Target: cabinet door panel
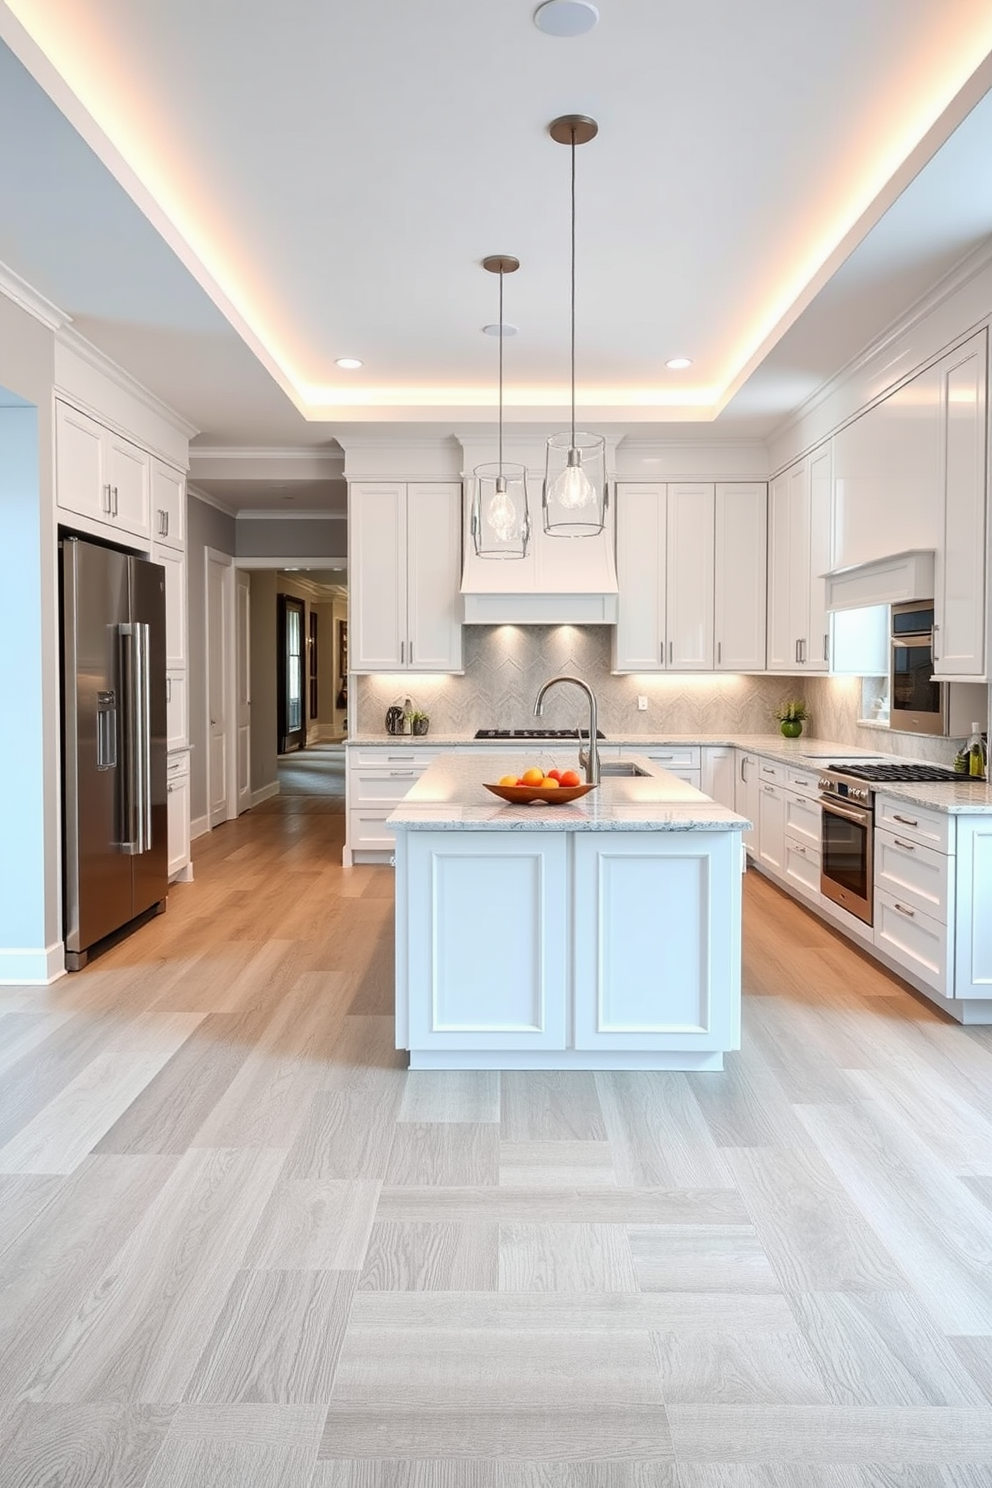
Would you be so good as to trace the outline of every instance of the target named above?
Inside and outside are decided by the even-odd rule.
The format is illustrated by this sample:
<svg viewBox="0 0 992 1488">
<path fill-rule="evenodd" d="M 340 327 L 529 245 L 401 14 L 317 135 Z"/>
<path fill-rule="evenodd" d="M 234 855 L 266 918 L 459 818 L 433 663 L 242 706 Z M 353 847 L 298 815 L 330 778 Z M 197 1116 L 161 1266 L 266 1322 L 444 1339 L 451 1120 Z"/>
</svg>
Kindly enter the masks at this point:
<svg viewBox="0 0 992 1488">
<path fill-rule="evenodd" d="M 190 857 L 190 778 L 187 774 L 169 777 L 167 788 L 168 866 L 168 873 L 170 877 L 188 864 Z"/>
<path fill-rule="evenodd" d="M 407 599 L 408 613 L 406 666 L 429 672 L 455 671 L 461 669 L 461 631 L 459 591 L 461 559 L 461 487 L 454 483 L 435 485 L 412 483 L 408 486 L 406 523 L 408 567 Z"/>
<path fill-rule="evenodd" d="M 814 452 L 809 461 L 809 513 L 807 573 L 808 577 L 808 618 L 806 626 L 807 643 L 803 657 L 804 669 L 811 671 L 828 671 L 830 659 L 829 616 L 826 607 L 826 583 L 823 576 L 832 568 L 832 457 L 830 442 L 824 449 Z"/>
<path fill-rule="evenodd" d="M 409 1038 L 412 1049 L 559 1049 L 565 1048 L 568 958 L 567 833 L 407 833 L 409 913 L 407 917 L 410 976 Z"/>
<path fill-rule="evenodd" d="M 623 1048 L 634 1035 L 638 1048 L 725 1048 L 734 1045 L 730 1019 L 734 983 L 739 979 L 739 914 L 734 901 L 735 875 L 739 895 L 740 865 L 736 834 L 650 834 L 574 834 L 575 902 L 575 1046 L 579 1049 Z"/>
<path fill-rule="evenodd" d="M 986 513 L 986 335 L 984 331 L 942 364 L 942 447 L 944 516 L 942 545 L 937 550 L 936 585 L 935 675 L 980 676 L 985 675 Z"/>
<path fill-rule="evenodd" d="M 672 484 L 667 487 L 667 665 L 672 670 L 709 671 L 713 669 L 714 562 L 714 487 L 710 484 Z"/>
<path fill-rule="evenodd" d="M 153 458 L 151 468 L 152 538 L 157 542 L 176 547 L 182 547 L 185 539 L 186 488 L 184 475 L 160 460 Z"/>
<path fill-rule="evenodd" d="M 731 748 L 710 747 L 702 749 L 702 769 L 701 788 L 704 793 L 730 810 L 735 810 L 735 775 L 736 751 Z"/>
<path fill-rule="evenodd" d="M 758 840 L 760 862 L 774 873 L 782 875 L 784 871 L 785 847 L 785 793 L 778 785 L 761 785 L 758 797 Z"/>
<path fill-rule="evenodd" d="M 57 503 L 61 508 L 105 522 L 109 521 L 111 507 L 104 455 L 104 429 L 93 420 L 67 404 L 56 402 L 56 481 Z"/>
<path fill-rule="evenodd" d="M 789 484 L 788 509 L 788 602 L 790 621 L 793 637 L 793 669 L 801 669 L 809 652 L 810 540 L 809 467 L 808 461 L 803 461 L 788 472 Z"/>
<path fill-rule="evenodd" d="M 107 477 L 112 487 L 115 524 L 136 535 L 145 536 L 150 535 L 150 456 L 123 437 L 107 433 Z"/>
<path fill-rule="evenodd" d="M 744 846 L 754 855 L 758 852 L 759 801 L 760 783 L 757 757 L 740 750 L 736 752 L 735 802 L 734 809 L 752 822 L 752 827 L 742 833 Z"/>
<path fill-rule="evenodd" d="M 166 665 L 168 669 L 184 669 L 187 665 L 186 596 L 185 552 L 154 543 L 152 550 L 153 561 L 162 565 L 165 573 L 166 611 Z"/>
<path fill-rule="evenodd" d="M 187 714 L 188 698 L 186 673 L 182 671 L 167 671 L 166 683 L 167 749 L 172 750 L 186 746 L 188 742 L 188 718 Z"/>
<path fill-rule="evenodd" d="M 715 670 L 732 672 L 764 670 L 766 663 L 767 488 L 764 482 L 743 484 L 717 484 L 715 491 Z"/>
<path fill-rule="evenodd" d="M 397 671 L 405 666 L 407 634 L 406 549 L 406 484 L 383 484 L 354 483 L 349 490 L 349 537 L 350 667 L 354 672 Z"/>
<path fill-rule="evenodd" d="M 790 567 L 792 554 L 791 541 L 791 492 L 790 473 L 786 470 L 771 483 L 769 497 L 768 622 L 767 633 L 767 657 L 769 670 L 796 671 L 796 633 L 793 621 Z"/>
<path fill-rule="evenodd" d="M 619 594 L 618 622 L 615 635 L 614 668 L 619 671 L 653 672 L 665 668 L 662 653 L 665 643 L 665 527 L 666 489 L 663 484 L 632 484 L 620 483 L 616 492 L 617 566 Z"/>
</svg>

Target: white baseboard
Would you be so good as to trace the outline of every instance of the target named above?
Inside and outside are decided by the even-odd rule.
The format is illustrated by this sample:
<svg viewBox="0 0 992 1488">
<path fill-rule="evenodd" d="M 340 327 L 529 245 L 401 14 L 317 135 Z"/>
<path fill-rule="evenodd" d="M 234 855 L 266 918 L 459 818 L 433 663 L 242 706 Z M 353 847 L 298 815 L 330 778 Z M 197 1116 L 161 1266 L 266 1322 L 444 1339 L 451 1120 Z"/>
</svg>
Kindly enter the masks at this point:
<svg viewBox="0 0 992 1488">
<path fill-rule="evenodd" d="M 280 786 L 278 780 L 267 784 L 251 793 L 251 806 L 256 807 L 280 792 Z"/>
<path fill-rule="evenodd" d="M 210 824 L 209 815 L 205 815 L 191 820 L 190 827 L 190 839 L 194 840 L 199 837 L 206 834 L 210 829 Z"/>
<path fill-rule="evenodd" d="M 20 948 L 0 949 L 0 985 L 48 985 L 65 974 L 64 946 L 61 941 L 44 948 Z"/>
</svg>

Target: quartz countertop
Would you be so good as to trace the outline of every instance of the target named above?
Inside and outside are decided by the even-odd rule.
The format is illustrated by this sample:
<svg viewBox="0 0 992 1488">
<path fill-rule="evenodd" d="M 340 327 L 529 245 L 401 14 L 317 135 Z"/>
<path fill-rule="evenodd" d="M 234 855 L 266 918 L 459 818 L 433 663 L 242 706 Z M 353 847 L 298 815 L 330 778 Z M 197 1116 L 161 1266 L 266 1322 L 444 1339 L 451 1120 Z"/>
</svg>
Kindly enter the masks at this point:
<svg viewBox="0 0 992 1488">
<path fill-rule="evenodd" d="M 388 819 L 389 825 L 409 830 L 574 831 L 741 831 L 752 826 L 747 819 L 719 804 L 643 756 L 627 756 L 647 773 L 638 777 L 606 777 L 597 789 L 576 802 L 561 805 L 537 804 L 517 805 L 503 802 L 484 789 L 484 778 L 495 784 L 503 774 L 518 773 L 520 757 L 487 748 L 485 762 L 473 751 L 445 753 L 432 763 Z"/>
<path fill-rule="evenodd" d="M 647 734 L 612 734 L 598 744 L 605 757 L 611 749 L 650 750 L 668 746 L 734 747 L 750 751 L 764 758 L 814 771 L 845 761 L 872 759 L 893 763 L 920 764 L 920 760 L 804 735 L 792 741 L 776 733 L 753 735 L 726 732 L 714 734 L 662 732 Z M 465 733 L 419 736 L 355 735 L 346 742 L 353 747 L 457 747 L 461 758 L 480 751 L 495 757 L 501 747 L 532 747 L 538 764 L 543 756 L 554 755 L 556 760 L 568 754 L 586 742 L 575 739 L 529 740 L 481 740 Z M 949 814 L 992 814 L 992 782 L 972 782 L 965 777 L 945 783 L 879 783 L 875 791 L 918 806 Z M 497 769 L 493 779 L 520 767 L 519 751 L 507 759 L 507 770 Z M 554 815 L 573 808 L 547 808 Z M 495 766 L 495 758 L 487 766 L 487 772 Z M 620 783 L 615 779 L 608 782 L 611 787 Z M 413 792 L 405 800 L 413 802 Z"/>
</svg>

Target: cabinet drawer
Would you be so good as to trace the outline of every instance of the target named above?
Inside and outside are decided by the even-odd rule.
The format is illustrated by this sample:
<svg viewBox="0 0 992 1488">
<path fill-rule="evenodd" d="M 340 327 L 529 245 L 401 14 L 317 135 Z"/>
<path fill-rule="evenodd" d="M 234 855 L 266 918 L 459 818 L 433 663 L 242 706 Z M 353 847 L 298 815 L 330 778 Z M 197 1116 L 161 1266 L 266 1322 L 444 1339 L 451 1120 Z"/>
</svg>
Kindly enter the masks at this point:
<svg viewBox="0 0 992 1488">
<path fill-rule="evenodd" d="M 821 846 L 821 808 L 818 801 L 786 791 L 785 796 L 785 831 L 799 842 L 803 842 L 819 853 Z"/>
<path fill-rule="evenodd" d="M 348 847 L 353 851 L 383 851 L 392 853 L 395 848 L 395 839 L 393 829 L 387 825 L 387 819 L 391 812 L 391 807 L 380 810 L 370 809 L 353 809 L 349 811 L 348 834 Z"/>
<path fill-rule="evenodd" d="M 806 894 L 820 897 L 820 852 L 804 841 L 787 832 L 785 839 L 785 877 L 790 886 L 797 887 Z"/>
<path fill-rule="evenodd" d="M 888 893 L 900 902 L 923 912 L 946 925 L 953 892 L 954 860 L 936 850 L 885 830 L 876 829 L 874 841 L 874 877 L 875 887 Z"/>
<path fill-rule="evenodd" d="M 349 767 L 380 767 L 387 769 L 416 767 L 422 770 L 437 758 L 439 750 L 420 746 L 409 746 L 400 745 L 391 747 L 357 747 L 346 751 Z"/>
<path fill-rule="evenodd" d="M 875 888 L 874 945 L 910 973 L 942 995 L 947 996 L 951 984 L 948 933 L 946 925 L 883 890 Z"/>
<path fill-rule="evenodd" d="M 793 767 L 786 767 L 786 778 L 785 782 L 789 790 L 802 795 L 815 797 L 819 795 L 819 777 L 818 773 L 797 769 Z"/>
<path fill-rule="evenodd" d="M 169 753 L 167 757 L 167 776 L 169 780 L 189 774 L 190 766 L 189 750 L 183 749 L 173 753 Z"/>
<path fill-rule="evenodd" d="M 758 762 L 758 775 L 762 784 L 768 783 L 775 784 L 785 784 L 786 778 L 787 766 L 759 757 Z"/>
<path fill-rule="evenodd" d="M 700 746 L 632 746 L 628 744 L 625 749 L 642 754 L 653 762 L 669 769 L 693 769 L 698 772 L 701 766 Z"/>
<path fill-rule="evenodd" d="M 876 828 L 882 828 L 902 837 L 946 853 L 953 851 L 952 823 L 953 819 L 950 815 L 921 808 L 911 803 L 878 794 L 875 799 L 875 818 Z"/>
<path fill-rule="evenodd" d="M 383 804 L 392 807 L 401 801 L 424 772 L 422 768 L 393 766 L 386 769 L 373 770 L 356 770 L 351 772 L 349 792 L 349 807 Z"/>
</svg>

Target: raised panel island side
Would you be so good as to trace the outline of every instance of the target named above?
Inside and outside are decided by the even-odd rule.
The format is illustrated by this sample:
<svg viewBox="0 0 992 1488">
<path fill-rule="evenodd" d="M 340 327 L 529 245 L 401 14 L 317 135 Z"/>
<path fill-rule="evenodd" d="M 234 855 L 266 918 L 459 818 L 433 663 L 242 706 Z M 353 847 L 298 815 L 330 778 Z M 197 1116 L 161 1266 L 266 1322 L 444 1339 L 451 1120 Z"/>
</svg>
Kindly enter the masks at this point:
<svg viewBox="0 0 992 1488">
<path fill-rule="evenodd" d="M 409 1050 L 411 1068 L 720 1070 L 725 1050 L 740 1047 L 742 832 L 750 823 L 644 757 L 624 761 L 642 774 L 604 778 L 598 789 L 566 805 L 508 805 L 485 790 L 483 783 L 517 771 L 520 758 L 490 751 L 447 753 L 432 764 L 389 818 L 396 839 L 396 1045 Z"/>
</svg>

